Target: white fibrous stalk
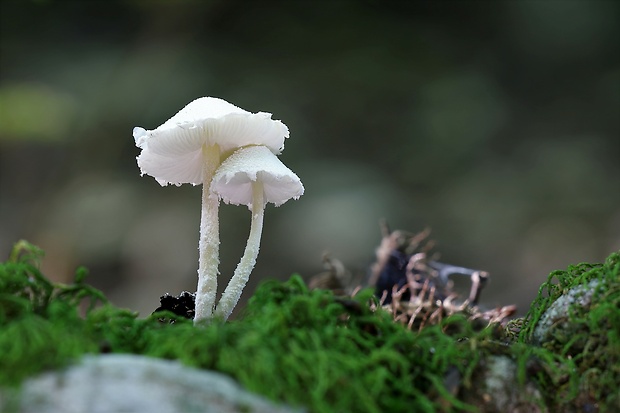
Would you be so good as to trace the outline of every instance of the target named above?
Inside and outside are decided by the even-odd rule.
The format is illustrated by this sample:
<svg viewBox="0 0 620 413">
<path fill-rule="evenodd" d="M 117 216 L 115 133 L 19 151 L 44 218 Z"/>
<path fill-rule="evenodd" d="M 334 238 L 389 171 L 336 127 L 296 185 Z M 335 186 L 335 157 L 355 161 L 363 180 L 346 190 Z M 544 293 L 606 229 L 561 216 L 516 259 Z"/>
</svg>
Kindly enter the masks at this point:
<svg viewBox="0 0 620 413">
<path fill-rule="evenodd" d="M 203 152 L 205 159 L 203 182 L 201 220 L 200 228 L 198 281 L 195 304 L 195 313 L 194 324 L 211 319 L 217 294 L 217 281 L 219 262 L 219 198 L 210 191 L 210 185 L 216 170 L 220 163 L 219 148 L 208 148 L 204 145 Z"/>
<path fill-rule="evenodd" d="M 249 237 L 242 257 L 236 268 L 234 273 L 219 302 L 215 311 L 215 316 L 227 320 L 240 299 L 243 290 L 249 279 L 251 273 L 255 265 L 259 253 L 264 217 L 264 209 L 265 205 L 263 193 L 263 186 L 261 182 L 252 182 L 253 194 L 253 199 L 251 211 L 252 216 Z"/>
</svg>

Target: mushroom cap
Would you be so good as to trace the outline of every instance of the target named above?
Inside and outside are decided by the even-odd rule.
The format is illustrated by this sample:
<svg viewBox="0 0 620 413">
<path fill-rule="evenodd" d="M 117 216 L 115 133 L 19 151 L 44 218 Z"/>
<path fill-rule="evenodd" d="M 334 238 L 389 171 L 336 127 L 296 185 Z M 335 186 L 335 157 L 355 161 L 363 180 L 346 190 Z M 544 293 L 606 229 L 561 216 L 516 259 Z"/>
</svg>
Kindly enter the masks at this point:
<svg viewBox="0 0 620 413">
<path fill-rule="evenodd" d="M 148 130 L 138 127 L 134 128 L 133 133 L 136 145 L 143 150 L 137 159 L 142 174 L 152 175 L 161 185 L 189 183 L 196 185 L 203 183 L 204 163 L 203 148 L 206 144 L 207 149 L 216 150 L 214 145 L 218 145 L 219 155 L 225 155 L 241 147 L 249 145 L 262 145 L 278 155 L 284 147 L 284 140 L 290 135 L 286 125 L 280 121 L 271 119 L 272 114 L 264 112 L 251 113 L 218 98 L 204 97 L 193 101 L 156 129 Z"/>
<path fill-rule="evenodd" d="M 288 168 L 265 146 L 249 146 L 237 150 L 221 164 L 214 176 L 211 186 L 211 191 L 218 195 L 224 202 L 237 205 L 245 205 L 251 209 L 253 198 L 252 182 L 262 182 L 264 203 L 272 202 L 278 207 L 291 198 L 298 199 L 304 192 L 304 188 L 298 176 Z"/>
</svg>

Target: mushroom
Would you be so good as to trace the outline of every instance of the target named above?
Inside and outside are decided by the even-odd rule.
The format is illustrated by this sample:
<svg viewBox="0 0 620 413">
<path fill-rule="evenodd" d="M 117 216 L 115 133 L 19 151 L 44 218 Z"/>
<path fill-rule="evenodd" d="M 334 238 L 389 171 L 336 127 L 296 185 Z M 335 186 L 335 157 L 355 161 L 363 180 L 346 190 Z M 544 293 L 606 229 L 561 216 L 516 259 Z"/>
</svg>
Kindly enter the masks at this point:
<svg viewBox="0 0 620 413">
<path fill-rule="evenodd" d="M 229 317 L 237 303 L 255 265 L 258 254 L 263 225 L 264 210 L 267 203 L 272 202 L 278 207 L 291 198 L 298 199 L 304 192 L 304 188 L 298 176 L 288 168 L 265 146 L 249 146 L 237 150 L 221 164 L 214 177 L 211 186 L 211 191 L 216 194 L 225 202 L 231 204 L 248 206 L 252 214 L 250 232 L 244 253 L 215 310 L 215 316 L 225 320 Z"/>
<path fill-rule="evenodd" d="M 198 284 L 196 296 L 196 304 L 195 323 L 211 318 L 215 303 L 219 260 L 219 220 L 218 216 L 219 198 L 210 192 L 212 178 L 221 162 L 238 148 L 250 145 L 262 145 L 274 154 L 279 154 L 284 146 L 284 141 L 289 135 L 288 127 L 280 121 L 271 119 L 271 114 L 263 112 L 250 113 L 221 99 L 210 97 L 203 97 L 193 101 L 156 129 L 148 131 L 139 127 L 134 128 L 133 133 L 136 145 L 142 150 L 137 160 L 142 175 L 146 174 L 152 176 L 163 186 L 169 183 L 177 185 L 188 183 L 195 185 L 203 184 L 199 252 Z"/>
</svg>

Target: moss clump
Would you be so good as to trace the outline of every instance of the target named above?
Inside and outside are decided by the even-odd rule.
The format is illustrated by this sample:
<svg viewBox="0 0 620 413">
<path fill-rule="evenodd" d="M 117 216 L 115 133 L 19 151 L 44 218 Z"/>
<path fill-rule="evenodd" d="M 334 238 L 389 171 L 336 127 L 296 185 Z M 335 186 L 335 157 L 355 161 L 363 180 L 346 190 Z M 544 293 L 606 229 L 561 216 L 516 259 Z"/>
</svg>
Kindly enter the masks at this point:
<svg viewBox="0 0 620 413">
<path fill-rule="evenodd" d="M 85 322 L 79 314 L 78 307 L 81 302 L 88 301 L 87 310 L 91 310 L 97 301 L 105 303 L 106 299 L 100 292 L 83 283 L 86 273 L 85 269 L 79 269 L 76 274 L 76 282 L 71 285 L 53 284 L 42 275 L 36 266 L 43 254 L 41 250 L 21 240 L 15 247 L 8 261 L 0 266 L 0 355 L 0 385 L 9 385 L 17 383 L 25 377 L 42 370 L 62 366 L 74 357 L 87 352 L 95 351 L 97 347 L 94 343 L 83 339 L 82 332 Z"/>
<path fill-rule="evenodd" d="M 442 377 L 448 369 L 457 369 L 464 374 L 471 369 L 473 355 L 469 342 L 456 340 L 470 333 L 464 318 L 448 318 L 441 324 L 415 334 L 395 322 L 383 311 L 372 312 L 367 302 L 373 299 L 373 291 L 367 290 L 350 299 L 336 298 L 331 291 L 308 289 L 299 276 L 294 276 L 287 282 L 266 282 L 256 292 L 239 321 L 196 328 L 190 321 L 170 313 L 162 314 L 168 319 L 175 319 L 174 323 L 160 323 L 161 313 L 139 320 L 134 313 L 110 305 L 102 294 L 83 283 L 84 270 L 79 270 L 74 285 L 53 284 L 44 278 L 36 266 L 41 252 L 23 241 L 9 260 L 0 266 L 0 350 L 4 356 L 0 359 L 0 385 L 13 385 L 38 372 L 59 367 L 84 354 L 103 352 L 132 353 L 177 360 L 189 365 L 227 373 L 249 389 L 273 399 L 307 407 L 316 412 L 356 411 L 371 412 L 412 410 L 429 412 L 469 409 L 445 388 Z M 459 331 L 458 338 L 445 334 L 446 329 Z"/>
<path fill-rule="evenodd" d="M 614 252 L 601 264 L 590 264 L 586 263 L 570 266 L 564 271 L 553 271 L 542 285 L 538 296 L 524 319 L 518 342 L 541 346 L 536 351 L 539 356 L 547 358 L 544 368 L 554 380 L 541 380 L 540 386 L 548 398 L 548 404 L 559 411 L 583 411 L 578 409 L 601 409 L 591 411 L 620 411 L 620 393 L 617 388 L 620 381 L 620 252 Z"/>
</svg>

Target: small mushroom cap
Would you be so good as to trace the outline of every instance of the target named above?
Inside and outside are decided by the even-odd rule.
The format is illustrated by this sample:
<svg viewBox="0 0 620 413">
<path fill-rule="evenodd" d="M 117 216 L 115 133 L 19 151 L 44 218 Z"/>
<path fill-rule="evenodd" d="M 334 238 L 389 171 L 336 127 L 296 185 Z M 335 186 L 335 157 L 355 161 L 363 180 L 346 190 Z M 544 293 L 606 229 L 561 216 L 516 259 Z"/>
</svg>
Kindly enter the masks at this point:
<svg viewBox="0 0 620 413">
<path fill-rule="evenodd" d="M 150 131 L 139 127 L 134 128 L 133 133 L 136 145 L 143 150 L 137 159 L 142 174 L 152 175 L 161 185 L 189 183 L 196 185 L 203 183 L 204 160 L 203 147 L 214 150 L 214 145 L 218 145 L 220 154 L 227 154 L 241 147 L 249 145 L 262 145 L 278 155 L 284 147 L 284 141 L 289 135 L 288 127 L 280 121 L 271 119 L 272 114 L 263 112 L 251 113 L 218 98 L 204 97 L 193 101 L 156 129 Z"/>
<path fill-rule="evenodd" d="M 265 204 L 269 202 L 273 203 L 278 207 L 291 198 L 298 199 L 304 192 L 304 188 L 298 176 L 288 168 L 265 146 L 250 146 L 237 150 L 221 164 L 214 177 L 211 186 L 211 191 L 218 195 L 224 202 L 237 205 L 245 205 L 251 209 L 253 198 L 252 182 L 258 182 L 262 183 Z"/>
</svg>

